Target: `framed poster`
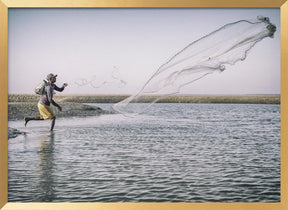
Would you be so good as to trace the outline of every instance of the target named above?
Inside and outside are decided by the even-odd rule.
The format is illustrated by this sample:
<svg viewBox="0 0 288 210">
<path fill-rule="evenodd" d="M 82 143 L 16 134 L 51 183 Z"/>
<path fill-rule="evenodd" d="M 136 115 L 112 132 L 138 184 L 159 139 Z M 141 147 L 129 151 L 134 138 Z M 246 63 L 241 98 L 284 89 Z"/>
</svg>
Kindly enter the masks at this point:
<svg viewBox="0 0 288 210">
<path fill-rule="evenodd" d="M 265 1 L 220 2 L 214 1 L 175 2 L 171 1 L 132 2 L 120 1 L 105 2 L 97 1 L 1 1 L 1 142 L 1 208 L 6 209 L 174 209 L 287 209 L 287 136 L 285 132 L 287 124 L 287 93 L 285 87 L 287 80 L 287 0 L 273 2 Z M 48 131 L 50 123 L 33 119 L 38 99 L 29 92 L 43 79 L 50 80 L 49 73 L 58 74 L 56 85 L 67 82 L 66 95 L 58 92 L 54 98 L 63 111 L 53 110 L 57 117 L 54 132 Z M 144 99 L 144 111 L 130 101 Z M 139 116 L 129 117 L 126 112 L 128 107 Z M 234 48 L 238 48 L 226 57 L 219 57 Z M 146 94 L 155 92 L 155 96 L 147 99 Z M 157 100 L 165 100 L 161 103 L 153 104 Z M 175 105 L 175 101 L 183 103 Z"/>
</svg>

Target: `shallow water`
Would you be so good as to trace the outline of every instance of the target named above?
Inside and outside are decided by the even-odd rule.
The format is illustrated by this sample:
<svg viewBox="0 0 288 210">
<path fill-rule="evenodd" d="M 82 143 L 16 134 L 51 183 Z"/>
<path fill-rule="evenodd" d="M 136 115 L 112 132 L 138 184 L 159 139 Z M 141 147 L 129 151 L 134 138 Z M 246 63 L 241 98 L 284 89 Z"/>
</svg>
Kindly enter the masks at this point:
<svg viewBox="0 0 288 210">
<path fill-rule="evenodd" d="M 54 133 L 49 132 L 49 121 L 31 121 L 25 129 L 22 121 L 9 121 L 9 126 L 28 133 L 8 140 L 8 156 L 9 165 L 8 196 L 9 202 L 166 202 L 280 202 L 280 105 L 228 104 L 154 104 L 147 113 L 131 118 L 118 114 L 114 114 L 83 118 L 67 118 L 57 119 Z M 110 104 L 97 104 L 104 109 L 108 109 Z"/>
</svg>

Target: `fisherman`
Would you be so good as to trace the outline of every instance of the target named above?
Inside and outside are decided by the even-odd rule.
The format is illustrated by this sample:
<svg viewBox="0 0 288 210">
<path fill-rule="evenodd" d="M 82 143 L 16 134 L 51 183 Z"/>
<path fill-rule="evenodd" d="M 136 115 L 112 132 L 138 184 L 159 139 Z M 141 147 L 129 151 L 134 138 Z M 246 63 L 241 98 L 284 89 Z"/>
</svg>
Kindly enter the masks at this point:
<svg viewBox="0 0 288 210">
<path fill-rule="evenodd" d="M 54 131 L 53 130 L 55 123 L 56 117 L 50 107 L 50 103 L 57 107 L 59 111 L 63 111 L 62 110 L 61 106 L 56 103 L 53 99 L 53 91 L 55 90 L 61 92 L 63 91 L 68 84 L 64 83 L 62 87 L 60 88 L 54 84 L 56 80 L 57 75 L 51 73 L 49 74 L 48 74 L 46 78 L 48 82 L 45 88 L 45 90 L 43 96 L 42 94 L 38 103 L 38 107 L 40 114 L 40 116 L 32 117 L 25 117 L 24 119 L 24 123 L 25 127 L 30 120 L 42 120 L 51 119 L 50 127 L 50 131 Z"/>
</svg>

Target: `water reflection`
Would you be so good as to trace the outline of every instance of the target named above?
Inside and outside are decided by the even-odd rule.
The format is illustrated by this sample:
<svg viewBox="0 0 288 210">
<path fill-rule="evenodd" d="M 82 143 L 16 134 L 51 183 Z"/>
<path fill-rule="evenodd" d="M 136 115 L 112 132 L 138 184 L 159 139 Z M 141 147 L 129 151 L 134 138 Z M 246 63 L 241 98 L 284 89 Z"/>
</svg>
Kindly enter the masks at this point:
<svg viewBox="0 0 288 210">
<path fill-rule="evenodd" d="M 50 135 L 41 135 L 37 138 L 39 138 L 40 146 L 38 153 L 39 163 L 38 169 L 39 183 L 37 187 L 39 192 L 39 196 L 37 200 L 41 202 L 51 202 L 55 198 L 54 193 L 54 173 L 53 175 L 54 169 L 54 145 L 55 135 L 52 131 Z"/>
</svg>

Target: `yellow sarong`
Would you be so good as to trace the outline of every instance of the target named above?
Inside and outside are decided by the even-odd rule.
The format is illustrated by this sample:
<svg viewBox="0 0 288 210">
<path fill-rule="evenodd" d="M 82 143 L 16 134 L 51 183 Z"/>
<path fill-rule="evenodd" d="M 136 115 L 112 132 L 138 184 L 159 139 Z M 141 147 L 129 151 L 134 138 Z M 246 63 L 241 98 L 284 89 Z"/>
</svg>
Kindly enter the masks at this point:
<svg viewBox="0 0 288 210">
<path fill-rule="evenodd" d="M 50 107 L 50 106 L 43 105 L 39 103 L 38 102 L 38 107 L 40 115 L 41 118 L 45 120 L 46 119 L 50 119 L 54 117 L 54 114 Z"/>
</svg>

